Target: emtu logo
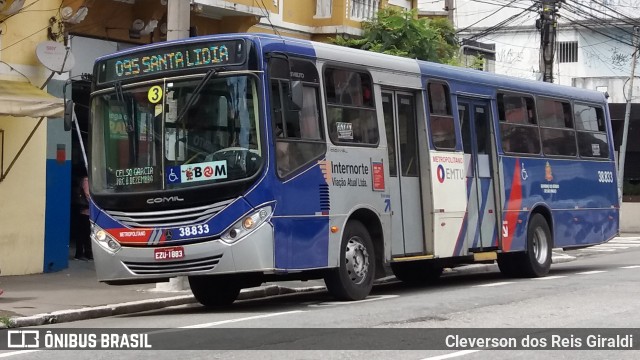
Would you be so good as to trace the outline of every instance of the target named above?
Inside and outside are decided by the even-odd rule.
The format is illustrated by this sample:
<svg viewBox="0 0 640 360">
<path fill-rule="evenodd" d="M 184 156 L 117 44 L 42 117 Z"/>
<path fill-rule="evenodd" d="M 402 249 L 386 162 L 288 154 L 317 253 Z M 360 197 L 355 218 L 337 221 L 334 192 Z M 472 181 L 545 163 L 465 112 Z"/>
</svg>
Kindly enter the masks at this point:
<svg viewBox="0 0 640 360">
<path fill-rule="evenodd" d="M 437 178 L 440 183 L 444 183 L 445 177 L 445 170 L 443 165 L 441 164 L 439 165 L 438 166 L 436 172 Z"/>
</svg>

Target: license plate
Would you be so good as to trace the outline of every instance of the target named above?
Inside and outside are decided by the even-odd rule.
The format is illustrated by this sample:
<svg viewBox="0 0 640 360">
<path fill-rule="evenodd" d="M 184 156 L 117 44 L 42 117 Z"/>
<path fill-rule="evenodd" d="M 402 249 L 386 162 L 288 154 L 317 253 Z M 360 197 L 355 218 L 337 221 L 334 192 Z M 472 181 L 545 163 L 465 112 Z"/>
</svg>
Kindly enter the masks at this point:
<svg viewBox="0 0 640 360">
<path fill-rule="evenodd" d="M 154 260 L 172 260 L 184 258 L 185 255 L 183 246 L 174 246 L 176 247 L 163 248 L 159 248 L 154 250 Z"/>
</svg>

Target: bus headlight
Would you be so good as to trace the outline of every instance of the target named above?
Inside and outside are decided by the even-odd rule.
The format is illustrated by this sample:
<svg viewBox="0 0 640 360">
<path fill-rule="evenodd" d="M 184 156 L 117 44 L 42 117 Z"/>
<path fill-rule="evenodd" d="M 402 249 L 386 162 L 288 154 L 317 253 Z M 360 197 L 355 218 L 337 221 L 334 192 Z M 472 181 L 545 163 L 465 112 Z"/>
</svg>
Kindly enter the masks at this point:
<svg viewBox="0 0 640 360">
<path fill-rule="evenodd" d="M 233 243 L 244 237 L 255 230 L 262 224 L 269 219 L 272 213 L 272 206 L 265 206 L 244 217 L 227 230 L 221 237 L 222 240 L 229 244 Z"/>
<path fill-rule="evenodd" d="M 114 253 L 118 251 L 121 247 L 119 243 L 114 239 L 105 231 L 98 226 L 92 223 L 91 230 L 91 238 L 102 247 L 109 252 Z"/>
</svg>

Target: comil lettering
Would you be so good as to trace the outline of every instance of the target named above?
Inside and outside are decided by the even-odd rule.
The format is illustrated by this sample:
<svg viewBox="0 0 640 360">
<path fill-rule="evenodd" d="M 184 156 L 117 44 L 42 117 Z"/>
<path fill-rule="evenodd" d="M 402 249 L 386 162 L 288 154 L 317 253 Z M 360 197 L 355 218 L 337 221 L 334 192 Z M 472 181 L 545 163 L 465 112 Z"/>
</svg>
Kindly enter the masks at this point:
<svg viewBox="0 0 640 360">
<path fill-rule="evenodd" d="M 177 196 L 165 197 L 151 198 L 146 201 L 149 204 L 156 204 L 168 202 L 179 202 L 184 201 L 184 199 L 176 195 Z"/>
</svg>

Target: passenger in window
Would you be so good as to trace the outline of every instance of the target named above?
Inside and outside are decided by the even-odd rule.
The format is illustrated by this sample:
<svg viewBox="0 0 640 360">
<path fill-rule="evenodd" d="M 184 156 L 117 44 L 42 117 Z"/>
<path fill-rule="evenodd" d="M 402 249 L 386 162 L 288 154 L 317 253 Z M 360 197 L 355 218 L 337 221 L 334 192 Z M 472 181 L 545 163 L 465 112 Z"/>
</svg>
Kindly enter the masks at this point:
<svg viewBox="0 0 640 360">
<path fill-rule="evenodd" d="M 527 124 L 528 115 L 526 109 L 523 105 L 521 98 L 517 97 L 509 97 L 505 96 L 504 99 L 505 116 L 505 120 L 510 123 L 521 124 Z"/>
<path fill-rule="evenodd" d="M 363 98 L 362 93 L 362 86 L 359 74 L 351 71 L 341 70 L 333 70 L 333 80 L 335 88 L 336 98 L 337 102 L 343 104 L 348 104 L 361 106 Z"/>
<path fill-rule="evenodd" d="M 447 105 L 446 92 L 444 86 L 437 84 L 430 84 L 429 88 L 429 92 L 431 111 L 432 114 L 449 115 Z"/>
<path fill-rule="evenodd" d="M 444 148 L 451 149 L 455 148 L 456 141 L 455 138 L 455 130 L 453 122 L 453 118 L 449 117 L 431 115 L 431 125 L 432 137 L 434 144 L 437 148 Z"/>
<path fill-rule="evenodd" d="M 312 87 L 303 87 L 303 106 L 300 112 L 300 134 L 302 139 L 312 139 L 317 140 L 321 139 L 319 125 L 319 117 L 317 103 L 316 89 Z"/>
<path fill-rule="evenodd" d="M 288 142 L 283 141 L 285 135 L 283 130 L 279 124 L 275 124 L 274 133 L 276 137 L 276 159 L 277 171 L 280 176 L 287 174 L 290 170 L 290 153 L 289 149 L 290 145 Z"/>
</svg>

